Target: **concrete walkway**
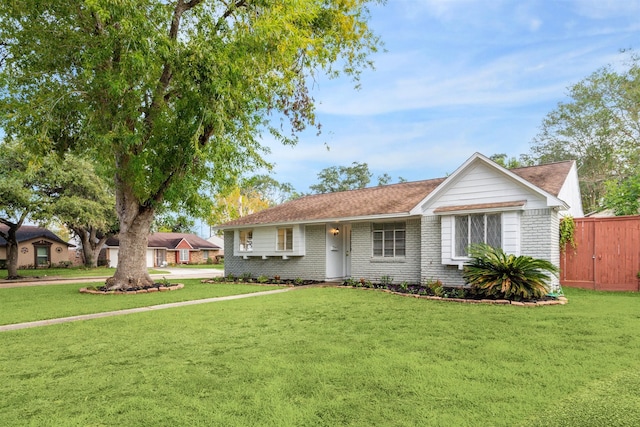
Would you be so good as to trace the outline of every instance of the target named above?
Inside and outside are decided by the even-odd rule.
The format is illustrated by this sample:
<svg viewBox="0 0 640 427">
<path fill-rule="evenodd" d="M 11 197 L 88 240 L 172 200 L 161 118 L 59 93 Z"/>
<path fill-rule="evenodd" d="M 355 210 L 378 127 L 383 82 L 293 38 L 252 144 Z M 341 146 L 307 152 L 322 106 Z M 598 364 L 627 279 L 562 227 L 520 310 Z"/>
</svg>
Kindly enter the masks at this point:
<svg viewBox="0 0 640 427">
<path fill-rule="evenodd" d="M 232 300 L 282 293 L 287 292 L 297 288 L 291 287 L 286 288 L 245 294 L 234 295 L 187 301 L 163 304 L 136 308 L 106 312 L 96 313 L 60 318 L 37 321 L 14 324 L 4 325 L 0 326 L 0 332 L 31 328 L 71 322 L 101 318 L 136 313 L 193 305 Z"/>
</svg>

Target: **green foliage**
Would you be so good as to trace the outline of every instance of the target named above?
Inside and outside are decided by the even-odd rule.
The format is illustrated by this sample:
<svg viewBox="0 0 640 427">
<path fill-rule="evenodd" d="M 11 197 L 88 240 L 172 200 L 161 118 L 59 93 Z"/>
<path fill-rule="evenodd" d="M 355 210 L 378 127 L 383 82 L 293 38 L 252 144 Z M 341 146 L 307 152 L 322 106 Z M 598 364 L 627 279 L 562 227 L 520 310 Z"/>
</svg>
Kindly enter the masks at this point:
<svg viewBox="0 0 640 427">
<path fill-rule="evenodd" d="M 626 66 L 620 71 L 613 67 L 604 67 L 569 88 L 569 101 L 561 103 L 544 119 L 539 133 L 532 142 L 530 159 L 540 164 L 564 160 L 576 160 L 585 212 L 601 210 L 603 197 L 607 191 L 607 182 L 614 181 L 619 184 L 624 182 L 636 173 L 640 159 L 640 127 L 638 123 L 640 104 L 637 100 L 640 92 L 640 58 L 633 54 L 628 56 Z M 611 196 L 612 207 L 621 205 L 613 201 L 622 198 L 634 203 L 633 197 L 627 199 L 624 194 L 626 190 L 622 189 Z M 608 190 L 613 189 L 610 183 Z"/>
<path fill-rule="evenodd" d="M 444 286 L 442 282 L 438 279 L 434 280 L 426 280 L 425 282 L 425 286 L 429 288 L 433 295 L 442 297 L 443 295 L 444 297 Z"/>
<path fill-rule="evenodd" d="M 269 277 L 265 275 L 260 275 L 257 279 L 258 283 L 266 283 L 270 281 Z"/>
<path fill-rule="evenodd" d="M 485 244 L 477 244 L 471 246 L 469 253 L 472 258 L 471 263 L 464 268 L 463 276 L 466 282 L 470 284 L 477 293 L 490 297 L 518 300 L 527 300 L 540 298 L 548 294 L 547 282 L 550 278 L 549 273 L 558 275 L 558 268 L 547 260 L 535 259 L 529 256 L 517 256 L 505 253 L 502 249 L 489 246 Z"/>
<path fill-rule="evenodd" d="M 614 179 L 610 180 L 605 183 L 606 192 L 604 198 L 604 207 L 612 209 L 616 215 L 635 215 L 640 214 L 640 172 L 638 172 L 622 179 Z"/>
<path fill-rule="evenodd" d="M 564 252 L 568 243 L 574 250 L 576 248 L 575 235 L 575 222 L 572 216 L 566 216 L 561 219 L 559 226 L 559 241 L 560 249 L 564 254 Z"/>
<path fill-rule="evenodd" d="M 392 277 L 388 275 L 384 275 L 380 277 L 380 284 L 386 286 L 393 284 L 393 277 Z"/>
<path fill-rule="evenodd" d="M 323 169 L 318 175 L 318 183 L 310 186 L 311 192 L 319 194 L 365 188 L 370 181 L 372 174 L 369 170 L 367 163 L 363 163 L 353 162 L 351 166 L 334 166 Z"/>
<path fill-rule="evenodd" d="M 147 280 L 142 274 L 145 260 L 136 246 L 159 208 L 206 218 L 211 208 L 211 194 L 234 184 L 245 171 L 270 166 L 264 159 L 263 133 L 280 142 L 292 145 L 307 126 L 317 126 L 314 101 L 309 92 L 319 74 L 352 76 L 357 83 L 360 71 L 371 66 L 369 57 L 381 43 L 368 27 L 368 0 L 287 0 L 272 2 L 195 0 L 170 2 L 155 0 L 110 0 L 81 2 L 13 0 L 0 3 L 0 37 L 4 54 L 0 75 L 0 124 L 8 138 L 20 138 L 39 154 L 72 152 L 90 156 L 113 181 L 121 235 L 120 261 L 113 286 L 125 285 L 126 277 Z"/>
<path fill-rule="evenodd" d="M 7 54 L 4 66 L 0 71 L 2 124 L 10 136 L 21 135 L 34 147 L 92 152 L 133 194 L 141 206 L 163 202 L 195 208 L 206 199 L 197 192 L 203 180 L 210 189 L 231 181 L 250 166 L 265 166 L 259 133 L 266 131 L 284 143 L 295 143 L 295 133 L 316 124 L 313 100 L 308 93 L 317 73 L 352 75 L 356 80 L 361 70 L 371 65 L 367 57 L 381 44 L 368 28 L 368 1 L 359 0 L 347 2 L 310 0 L 273 2 L 220 2 L 206 1 L 174 2 L 121 0 L 72 4 L 61 0 L 37 2 L 15 0 L 0 5 L 0 36 Z M 290 125 L 264 120 L 279 113 Z"/>
<path fill-rule="evenodd" d="M 178 215 L 165 214 L 161 216 L 156 216 L 152 228 L 160 232 L 190 233 L 193 233 L 195 221 L 187 216 L 182 214 Z"/>
</svg>

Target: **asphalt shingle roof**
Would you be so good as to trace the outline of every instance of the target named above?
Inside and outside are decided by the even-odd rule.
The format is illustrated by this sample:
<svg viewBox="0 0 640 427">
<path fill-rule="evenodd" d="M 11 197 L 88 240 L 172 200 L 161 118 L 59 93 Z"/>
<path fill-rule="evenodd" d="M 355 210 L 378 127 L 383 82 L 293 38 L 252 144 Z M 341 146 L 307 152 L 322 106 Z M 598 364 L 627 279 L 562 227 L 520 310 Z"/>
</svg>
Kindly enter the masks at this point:
<svg viewBox="0 0 640 427">
<path fill-rule="evenodd" d="M 49 230 L 45 228 L 35 226 L 23 225 L 16 232 L 16 238 L 18 243 L 38 238 L 44 238 L 69 246 L 74 246 L 70 245 L 59 237 Z M 0 224 L 0 231 L 5 233 L 8 231 L 9 227 L 3 224 Z M 7 243 L 5 239 L 0 236 L 0 246 L 5 246 Z"/>
<path fill-rule="evenodd" d="M 441 184 L 447 178 L 436 178 L 427 180 L 394 184 L 341 192 L 312 195 L 304 197 L 222 224 L 223 227 L 285 223 L 320 220 L 335 220 L 343 218 L 354 218 L 378 215 L 387 215 L 407 213 Z M 574 162 L 569 160 L 545 165 L 511 169 L 510 171 L 552 195 L 557 196 Z"/>
<path fill-rule="evenodd" d="M 205 240 L 194 234 L 184 233 L 156 232 L 149 235 L 148 247 L 175 249 L 182 239 L 186 240 L 195 249 L 203 249 L 210 250 L 221 249 L 219 246 Z M 117 236 L 115 236 L 108 239 L 106 243 L 107 246 L 119 246 L 119 240 Z"/>
</svg>

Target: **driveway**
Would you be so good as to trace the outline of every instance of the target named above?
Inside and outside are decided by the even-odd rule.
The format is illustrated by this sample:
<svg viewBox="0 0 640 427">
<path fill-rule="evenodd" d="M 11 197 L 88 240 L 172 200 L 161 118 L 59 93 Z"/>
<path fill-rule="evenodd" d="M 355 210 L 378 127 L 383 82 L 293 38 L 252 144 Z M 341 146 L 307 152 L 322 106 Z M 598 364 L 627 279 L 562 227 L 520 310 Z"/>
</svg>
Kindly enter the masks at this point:
<svg viewBox="0 0 640 427">
<path fill-rule="evenodd" d="M 154 275 L 151 276 L 155 278 L 160 278 L 163 276 L 167 276 L 171 278 L 201 278 L 205 279 L 215 277 L 220 277 L 224 276 L 224 271 L 219 269 L 205 268 L 200 269 L 196 268 L 161 268 L 157 268 L 170 273 L 169 275 L 164 274 Z"/>
</svg>

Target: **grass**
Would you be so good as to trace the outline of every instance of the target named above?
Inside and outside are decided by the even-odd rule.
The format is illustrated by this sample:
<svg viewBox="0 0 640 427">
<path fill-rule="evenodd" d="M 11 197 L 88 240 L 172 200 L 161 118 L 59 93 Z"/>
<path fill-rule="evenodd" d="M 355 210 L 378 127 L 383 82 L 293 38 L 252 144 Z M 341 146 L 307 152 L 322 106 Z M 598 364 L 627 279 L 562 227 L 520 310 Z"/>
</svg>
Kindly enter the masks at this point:
<svg viewBox="0 0 640 427">
<path fill-rule="evenodd" d="M 18 269 L 18 276 L 29 277 L 56 277 L 73 278 L 96 277 L 108 277 L 113 275 L 116 269 L 105 267 L 99 267 L 91 269 L 80 267 L 71 267 L 67 268 L 57 268 L 35 269 Z M 149 274 L 166 274 L 168 271 L 149 269 Z M 6 279 L 9 272 L 5 269 L 0 271 L 0 279 Z"/>
<path fill-rule="evenodd" d="M 478 426 L 635 426 L 639 414 L 640 322 L 637 294 L 614 294 L 565 289 L 570 301 L 569 305 L 532 308 L 444 303 L 351 289 L 309 288 L 268 296 L 0 333 L 0 425 L 75 426 L 159 425 L 292 426 Z"/>
<path fill-rule="evenodd" d="M 96 283 L 82 284 L 71 284 L 49 285 L 0 289 L 0 325 L 71 316 L 75 315 L 102 312 L 176 302 L 255 292 L 279 288 L 275 286 L 238 285 L 230 284 L 202 284 L 199 279 L 178 279 L 177 281 L 186 285 L 183 289 L 176 291 L 151 293 L 132 296 L 122 295 L 99 295 L 81 294 L 77 291 L 82 287 L 90 285 L 101 285 Z"/>
</svg>

